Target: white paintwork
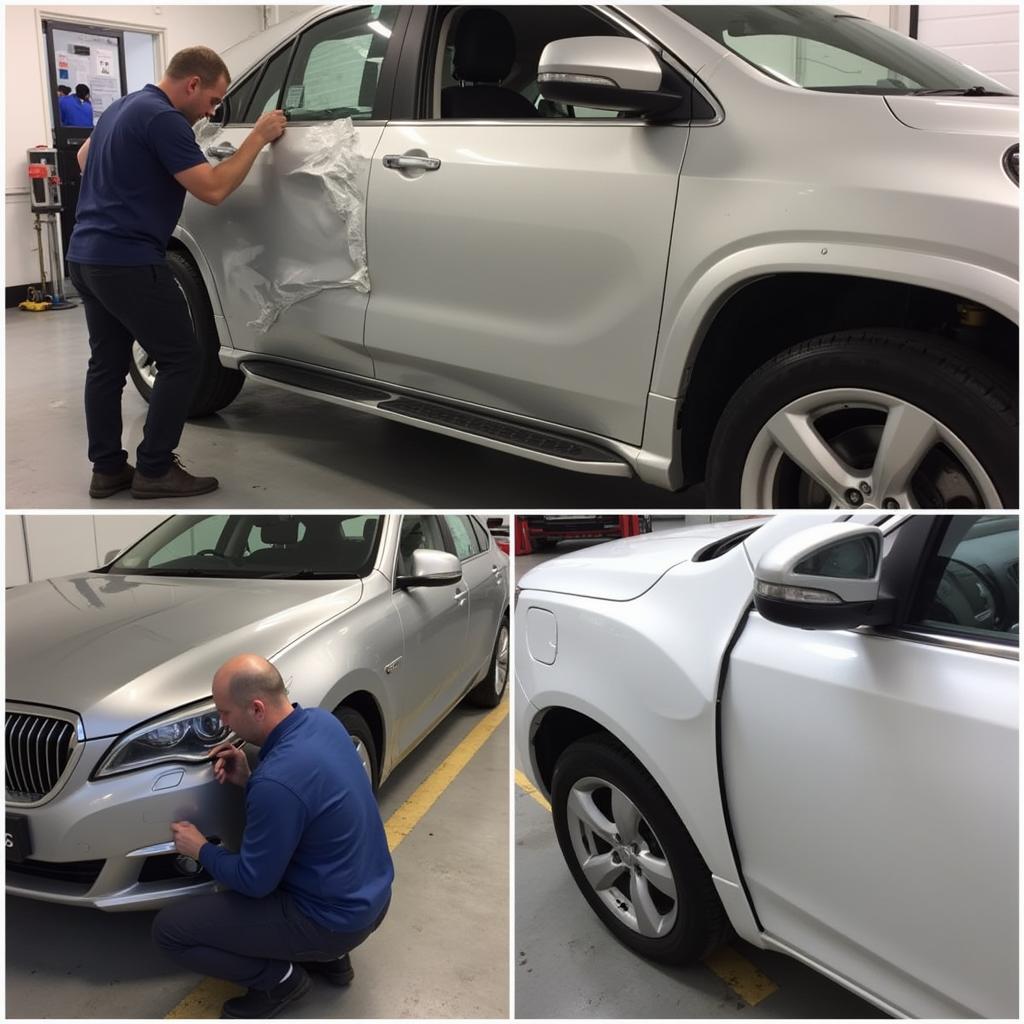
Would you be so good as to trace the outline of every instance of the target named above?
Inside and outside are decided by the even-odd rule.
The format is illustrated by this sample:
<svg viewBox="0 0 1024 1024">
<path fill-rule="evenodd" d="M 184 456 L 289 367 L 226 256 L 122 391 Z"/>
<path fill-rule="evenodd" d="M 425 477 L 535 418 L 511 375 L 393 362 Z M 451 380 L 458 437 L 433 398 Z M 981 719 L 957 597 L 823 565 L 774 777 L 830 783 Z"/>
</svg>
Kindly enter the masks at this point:
<svg viewBox="0 0 1024 1024">
<path fill-rule="evenodd" d="M 516 738 L 522 762 L 542 790 L 531 741 L 547 710 L 564 707 L 585 715 L 619 739 L 643 764 L 675 808 L 704 857 L 731 922 L 742 939 L 793 955 L 896 1016 L 1015 1016 L 1017 989 L 1017 661 L 862 631 L 802 630 L 770 623 L 751 612 L 733 651 L 721 705 L 724 778 L 742 875 L 729 845 L 717 767 L 715 704 L 723 655 L 752 598 L 753 567 L 769 551 L 840 518 L 837 512 L 776 516 L 734 549 L 712 561 L 692 562 L 699 530 L 656 535 L 598 546 L 587 561 L 567 555 L 531 570 L 520 581 L 515 630 Z M 521 628 L 540 612 L 555 617 L 558 657 L 548 666 L 531 654 L 533 631 Z M 623 599 L 623 555 L 629 546 L 641 568 L 633 599 Z M 883 524 L 887 536 L 908 518 L 901 513 Z"/>
<path fill-rule="evenodd" d="M 662 71 L 652 52 L 637 40 L 616 37 L 598 36 L 557 40 L 547 45 L 541 55 L 538 67 L 538 79 L 545 75 L 595 76 L 623 89 L 642 91 L 658 91 L 662 82 Z"/>
</svg>

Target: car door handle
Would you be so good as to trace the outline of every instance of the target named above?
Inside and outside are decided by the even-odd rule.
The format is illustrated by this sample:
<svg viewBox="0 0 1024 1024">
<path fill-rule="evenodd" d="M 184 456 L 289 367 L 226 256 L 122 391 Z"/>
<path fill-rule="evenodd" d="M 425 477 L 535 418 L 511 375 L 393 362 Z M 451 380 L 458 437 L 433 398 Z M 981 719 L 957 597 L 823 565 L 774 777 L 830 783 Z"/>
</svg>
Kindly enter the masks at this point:
<svg viewBox="0 0 1024 1024">
<path fill-rule="evenodd" d="M 210 147 L 206 151 L 206 155 L 213 158 L 222 159 L 232 156 L 236 153 L 236 148 L 229 142 L 223 142 Z"/>
<path fill-rule="evenodd" d="M 383 163 L 386 168 L 398 170 L 410 170 L 437 171 L 441 166 L 440 159 L 424 156 L 391 154 L 383 156 Z"/>
<path fill-rule="evenodd" d="M 456 591 L 454 595 L 454 600 L 461 606 L 465 601 L 468 591 L 464 590 L 465 591 Z"/>
</svg>

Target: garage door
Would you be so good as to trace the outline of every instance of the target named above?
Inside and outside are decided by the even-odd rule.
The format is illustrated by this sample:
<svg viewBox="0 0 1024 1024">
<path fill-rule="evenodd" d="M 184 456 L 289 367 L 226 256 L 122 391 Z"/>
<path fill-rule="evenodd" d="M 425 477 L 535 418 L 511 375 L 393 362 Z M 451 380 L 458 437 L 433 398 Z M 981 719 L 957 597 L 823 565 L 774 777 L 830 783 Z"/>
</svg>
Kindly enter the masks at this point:
<svg viewBox="0 0 1024 1024">
<path fill-rule="evenodd" d="M 923 3 L 919 8 L 918 39 L 995 79 L 1016 94 L 1019 89 L 1018 52 L 1018 26 L 1019 8 L 1015 6 L 949 6 Z"/>
</svg>

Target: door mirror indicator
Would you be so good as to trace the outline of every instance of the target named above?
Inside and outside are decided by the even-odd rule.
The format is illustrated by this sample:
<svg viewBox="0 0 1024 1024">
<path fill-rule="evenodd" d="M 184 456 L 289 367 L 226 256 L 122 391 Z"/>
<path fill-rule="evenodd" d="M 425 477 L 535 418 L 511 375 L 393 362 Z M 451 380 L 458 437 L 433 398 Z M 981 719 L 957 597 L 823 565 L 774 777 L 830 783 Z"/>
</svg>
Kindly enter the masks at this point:
<svg viewBox="0 0 1024 1024">
<path fill-rule="evenodd" d="M 547 100 L 570 105 L 617 111 L 638 116 L 666 114 L 680 106 L 685 97 L 674 89 L 666 88 L 664 68 L 655 54 L 639 40 L 615 37 L 578 37 L 553 41 L 544 48 L 539 63 L 537 79 L 541 94 Z"/>
<path fill-rule="evenodd" d="M 881 625 L 891 622 L 895 611 L 895 600 L 881 593 L 882 533 L 878 527 L 847 522 L 812 527 L 787 538 L 765 553 L 757 565 L 754 592 L 755 608 L 764 618 L 780 624 L 812 629 L 841 629 L 867 625 Z"/>
<path fill-rule="evenodd" d="M 396 577 L 396 585 L 404 590 L 416 587 L 444 587 L 459 583 L 462 579 L 462 571 L 461 564 L 456 556 L 448 552 L 426 549 L 413 551 L 409 560 L 409 573 Z"/>
</svg>

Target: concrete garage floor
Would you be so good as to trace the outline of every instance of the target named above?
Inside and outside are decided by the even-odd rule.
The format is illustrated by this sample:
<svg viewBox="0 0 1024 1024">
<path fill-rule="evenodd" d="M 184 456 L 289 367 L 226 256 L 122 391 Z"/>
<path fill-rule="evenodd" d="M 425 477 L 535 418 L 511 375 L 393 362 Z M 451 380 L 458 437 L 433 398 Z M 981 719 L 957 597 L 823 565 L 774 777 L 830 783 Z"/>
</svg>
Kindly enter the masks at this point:
<svg viewBox="0 0 1024 1024">
<path fill-rule="evenodd" d="M 472 508 L 703 507 L 703 485 L 673 494 L 632 480 L 597 477 L 569 472 L 256 383 L 250 380 L 234 403 L 218 415 L 187 425 L 178 451 L 186 467 L 197 474 L 217 474 L 222 484 L 216 493 L 191 501 L 159 502 L 161 508 L 468 507 Z M 100 501 L 89 500 L 82 390 L 89 348 L 82 309 L 32 314 L 13 309 L 6 311 L 7 449 L 7 508 L 141 508 L 151 503 L 135 501 L 126 493 Z M 124 399 L 125 446 L 132 458 L 141 437 L 146 405 L 129 381 Z"/>
<path fill-rule="evenodd" d="M 356 975 L 351 987 L 340 990 L 314 977 L 312 991 L 281 1015 L 291 1019 L 373 1018 L 503 1018 L 508 1016 L 508 720 L 506 716 L 394 851 L 396 877 L 391 908 L 382 927 L 351 955 Z M 7 898 L 6 1011 L 7 1018 L 146 1018 L 219 1016 L 219 1003 L 205 1011 L 183 1002 L 201 981 L 199 976 L 179 970 L 156 950 L 148 935 L 155 912 L 112 914 L 15 898 Z M 409 799 L 489 712 L 459 707 L 409 756 L 384 785 L 378 799 L 385 822 Z"/>
<path fill-rule="evenodd" d="M 569 873 L 556 840 L 549 811 L 519 785 L 515 793 L 515 1012 L 517 1018 L 638 1018 L 796 1018 L 846 1019 L 886 1017 L 881 1011 L 797 961 L 733 938 L 714 965 L 724 977 L 705 963 L 678 969 L 642 960 L 619 943 L 590 909 Z M 553 551 L 516 558 L 516 583 L 530 568 L 551 558 L 600 543 L 589 541 L 561 542 Z M 679 520 L 654 525 L 655 530 L 680 526 Z"/>
</svg>

